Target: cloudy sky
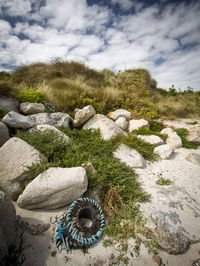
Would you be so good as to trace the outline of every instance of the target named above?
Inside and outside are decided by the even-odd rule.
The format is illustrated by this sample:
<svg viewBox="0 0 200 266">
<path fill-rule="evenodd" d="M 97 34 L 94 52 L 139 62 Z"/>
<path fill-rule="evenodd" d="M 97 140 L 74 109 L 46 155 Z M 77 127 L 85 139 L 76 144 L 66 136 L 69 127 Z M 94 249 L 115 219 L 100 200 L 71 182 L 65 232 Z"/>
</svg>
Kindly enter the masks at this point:
<svg viewBox="0 0 200 266">
<path fill-rule="evenodd" d="M 21 65 L 40 61 L 48 62 L 56 58 L 81 60 L 89 66 L 98 69 L 108 68 L 117 71 L 132 68 L 146 68 L 158 82 L 158 86 L 167 89 L 173 84 L 176 88 L 187 89 L 188 85 L 196 90 L 200 90 L 200 1 L 140 0 L 34 0 L 0 0 L 0 71 L 9 71 Z"/>
</svg>

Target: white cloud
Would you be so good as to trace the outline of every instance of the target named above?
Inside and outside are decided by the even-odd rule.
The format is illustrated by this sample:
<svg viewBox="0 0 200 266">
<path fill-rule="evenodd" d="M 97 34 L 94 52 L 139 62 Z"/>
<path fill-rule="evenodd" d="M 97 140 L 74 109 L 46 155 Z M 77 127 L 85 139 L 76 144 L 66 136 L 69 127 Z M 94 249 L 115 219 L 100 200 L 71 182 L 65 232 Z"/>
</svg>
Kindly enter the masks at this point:
<svg viewBox="0 0 200 266">
<path fill-rule="evenodd" d="M 39 61 L 48 61 L 57 57 L 81 60 L 86 62 L 90 66 L 98 69 L 107 68 L 111 68 L 116 71 L 131 68 L 143 67 L 149 69 L 153 76 L 158 82 L 159 87 L 168 88 L 173 84 L 177 87 L 184 89 L 189 85 L 195 89 L 200 89 L 200 64 L 198 59 L 200 52 L 200 39 L 199 35 L 200 25 L 199 14 L 200 8 L 199 4 L 194 2 L 190 5 L 180 4 L 179 5 L 171 4 L 167 6 L 161 11 L 158 4 L 147 8 L 143 8 L 143 4 L 128 0 L 112 0 L 112 5 L 119 5 L 123 11 L 134 10 L 138 12 L 127 15 L 118 15 L 114 14 L 113 10 L 105 6 L 96 5 L 88 6 L 86 0 L 47 0 L 45 5 L 40 7 L 39 4 L 33 6 L 34 0 L 6 0 L 1 0 L 0 6 L 3 11 L 13 16 L 17 16 L 21 11 L 20 15 L 24 16 L 23 22 L 19 22 L 12 28 L 10 24 L 4 20 L 0 20 L 0 62 L 3 64 L 17 65 Z M 33 18 L 35 22 L 29 23 Z M 17 4 L 20 8 L 16 11 Z M 30 14 L 31 7 L 34 8 Z M 21 9 L 26 7 L 26 11 Z M 156 64 L 162 62 L 159 66 Z"/>
<path fill-rule="evenodd" d="M 0 4 L 1 12 L 3 12 L 2 8 L 4 8 L 4 11 L 7 15 L 12 16 L 27 16 L 27 15 L 31 10 L 31 2 L 28 0 L 1 0 Z"/>
</svg>

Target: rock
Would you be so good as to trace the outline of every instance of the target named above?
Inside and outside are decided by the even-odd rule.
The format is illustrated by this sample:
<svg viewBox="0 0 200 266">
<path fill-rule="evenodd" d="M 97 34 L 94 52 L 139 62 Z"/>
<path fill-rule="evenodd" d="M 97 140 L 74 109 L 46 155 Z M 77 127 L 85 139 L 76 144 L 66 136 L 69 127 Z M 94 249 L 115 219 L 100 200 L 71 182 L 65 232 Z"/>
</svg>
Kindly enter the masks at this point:
<svg viewBox="0 0 200 266">
<path fill-rule="evenodd" d="M 43 104 L 39 103 L 35 103 L 26 102 L 22 103 L 20 105 L 20 111 L 23 113 L 28 115 L 33 114 L 44 112 L 45 108 Z"/>
<path fill-rule="evenodd" d="M 129 147 L 123 144 L 120 144 L 120 145 L 115 152 L 113 152 L 114 157 L 118 159 L 123 163 L 124 163 L 128 166 L 132 167 L 133 168 L 141 168 L 145 167 L 145 161 L 144 159 L 136 150 Z"/>
<path fill-rule="evenodd" d="M 56 109 L 54 105 L 50 103 L 45 103 L 45 107 L 48 111 L 52 113 L 57 111 L 56 110 Z"/>
<path fill-rule="evenodd" d="M 14 137 L 6 142 L 0 149 L 0 188 L 10 196 L 14 200 L 16 200 L 19 194 L 20 194 L 25 182 L 28 178 L 25 172 L 26 172 L 27 168 L 35 164 L 40 163 L 42 159 L 46 159 L 35 149 L 24 141 L 18 138 Z"/>
<path fill-rule="evenodd" d="M 12 202 L 8 196 L 2 191 L 0 191 L 0 262 L 4 256 L 5 256 L 10 245 L 14 244 L 14 243 L 16 236 L 16 213 L 15 208 Z"/>
<path fill-rule="evenodd" d="M 25 116 L 16 112 L 12 111 L 11 111 L 3 117 L 2 122 L 3 122 L 7 125 L 12 128 L 17 128 L 28 129 L 32 127 L 33 125 L 33 121 L 27 116 Z"/>
<path fill-rule="evenodd" d="M 168 144 L 175 148 L 175 149 L 183 147 L 182 146 L 182 141 L 181 139 L 176 132 L 175 132 L 170 128 L 166 128 L 164 129 L 159 133 L 168 135 L 167 139 L 166 140 L 166 144 Z"/>
<path fill-rule="evenodd" d="M 193 163 L 194 164 L 199 165 L 200 167 L 200 155 L 195 153 L 191 153 L 187 155 L 186 160 Z"/>
<path fill-rule="evenodd" d="M 4 96 L 0 96 L 0 109 L 4 110 L 5 111 L 13 111 L 18 112 L 18 108 L 19 104 L 18 101 L 11 97 Z"/>
<path fill-rule="evenodd" d="M 30 183 L 26 187 L 23 193 L 19 197 L 17 201 L 18 206 L 22 208 L 29 209 L 56 209 L 60 207 L 67 206 L 76 199 L 82 196 L 82 195 L 87 189 L 88 182 L 86 173 L 85 169 L 81 167 L 67 168 L 54 168 L 52 167 L 45 171 L 39 175 Z"/>
<path fill-rule="evenodd" d="M 157 238 L 158 242 L 162 249 L 164 249 L 167 253 L 171 254 L 176 255 L 180 254 L 185 253 L 188 248 L 190 244 L 190 240 L 188 236 L 184 233 L 184 229 L 182 232 L 181 227 L 178 231 L 176 228 L 176 234 L 175 234 L 168 232 L 162 228 L 159 227 L 154 231 Z"/>
<path fill-rule="evenodd" d="M 35 125 L 39 125 L 44 124 L 52 125 L 57 127 L 61 127 L 61 126 L 66 128 L 70 126 L 69 125 L 70 121 L 72 121 L 72 118 L 67 114 L 59 112 L 55 112 L 57 113 L 42 113 L 34 114 L 29 116 L 34 122 Z"/>
<path fill-rule="evenodd" d="M 124 117 L 127 119 L 125 120 L 130 120 L 131 118 L 131 113 L 128 111 L 124 109 L 117 109 L 116 111 L 108 113 L 109 118 L 113 119 L 115 121 L 120 117 Z"/>
<path fill-rule="evenodd" d="M 93 116 L 96 114 L 95 110 L 91 105 L 87 105 L 89 106 L 86 106 L 82 109 L 77 109 L 75 112 L 75 117 L 73 121 L 74 126 L 77 127 L 81 126 L 82 125 L 87 121 Z"/>
<path fill-rule="evenodd" d="M 154 149 L 154 153 L 158 154 L 161 158 L 162 159 L 169 159 L 171 156 L 174 150 L 175 149 L 171 146 L 167 144 L 165 144 L 160 146 L 159 146 Z"/>
<path fill-rule="evenodd" d="M 45 125 L 45 124 L 43 125 L 38 125 L 35 127 L 29 130 L 29 132 L 38 131 L 42 132 L 49 131 L 53 131 L 55 133 L 63 140 L 67 143 L 69 142 L 70 138 L 65 134 L 59 130 L 55 127 L 50 125 Z"/>
<path fill-rule="evenodd" d="M 102 138 L 105 140 L 109 140 L 117 135 L 121 134 L 122 135 L 127 136 L 127 133 L 120 129 L 112 120 L 101 114 L 96 114 L 88 121 L 84 124 L 83 129 L 99 129 L 101 133 Z"/>
<path fill-rule="evenodd" d="M 123 130 L 127 130 L 128 124 L 128 123 L 125 117 L 119 117 L 115 122 L 116 125 Z"/>
<path fill-rule="evenodd" d="M 4 123 L 0 122 L 0 147 L 10 138 L 8 128 Z"/>
<path fill-rule="evenodd" d="M 196 125 L 194 126 L 190 126 L 188 129 L 189 134 L 188 135 L 186 138 L 187 138 L 187 140 L 194 142 L 200 143 L 200 125 Z"/>
<path fill-rule="evenodd" d="M 128 129 L 130 133 L 132 131 L 134 130 L 137 130 L 142 127 L 149 127 L 149 125 L 148 121 L 143 119 L 137 120 L 133 120 L 135 119 L 129 121 Z"/>
<path fill-rule="evenodd" d="M 153 135 L 137 135 L 138 138 L 143 140 L 148 143 L 153 144 L 162 144 L 164 143 L 163 138 L 162 140 L 159 136 Z"/>
</svg>

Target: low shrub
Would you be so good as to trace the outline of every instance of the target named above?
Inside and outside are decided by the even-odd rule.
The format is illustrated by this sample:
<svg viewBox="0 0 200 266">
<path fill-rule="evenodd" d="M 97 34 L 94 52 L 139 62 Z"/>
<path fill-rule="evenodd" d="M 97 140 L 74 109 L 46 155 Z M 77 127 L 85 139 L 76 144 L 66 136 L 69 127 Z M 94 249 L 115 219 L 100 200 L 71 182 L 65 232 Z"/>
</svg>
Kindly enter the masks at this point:
<svg viewBox="0 0 200 266">
<path fill-rule="evenodd" d="M 188 130 L 184 128 L 179 128 L 181 129 L 175 129 L 175 132 L 179 135 L 182 140 L 182 147 L 189 149 L 196 149 L 199 147 L 194 143 L 192 142 L 187 140 Z"/>
<path fill-rule="evenodd" d="M 32 88 L 26 90 L 22 90 L 18 93 L 17 98 L 17 100 L 20 102 L 28 102 L 41 103 L 45 103 L 44 97 L 44 93 L 40 91 L 35 90 Z"/>
</svg>

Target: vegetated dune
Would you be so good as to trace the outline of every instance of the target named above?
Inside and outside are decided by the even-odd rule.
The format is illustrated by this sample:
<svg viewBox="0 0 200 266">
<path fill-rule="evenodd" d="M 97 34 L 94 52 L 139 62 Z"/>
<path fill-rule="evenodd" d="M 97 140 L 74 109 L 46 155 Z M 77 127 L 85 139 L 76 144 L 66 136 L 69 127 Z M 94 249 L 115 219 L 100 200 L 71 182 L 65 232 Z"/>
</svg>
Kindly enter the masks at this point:
<svg viewBox="0 0 200 266">
<path fill-rule="evenodd" d="M 59 111 L 72 112 L 76 108 L 81 108 L 91 103 L 95 108 L 97 112 L 105 114 L 118 108 L 125 108 L 132 112 L 136 118 L 154 119 L 160 117 L 174 118 L 179 117 L 200 117 L 200 92 L 195 92 L 189 87 L 187 91 L 179 92 L 173 86 L 167 91 L 161 88 L 157 88 L 157 83 L 146 69 L 129 69 L 122 72 L 114 73 L 113 71 L 106 69 L 99 71 L 89 68 L 83 63 L 75 61 L 57 61 L 50 63 L 36 63 L 20 67 L 15 70 L 12 73 L 0 72 L 0 95 L 12 95 L 16 97 L 21 101 L 26 101 L 26 91 L 30 89 L 41 91 L 44 95 L 44 101 L 53 103 Z M 36 101 L 29 96 L 28 101 Z"/>
</svg>

